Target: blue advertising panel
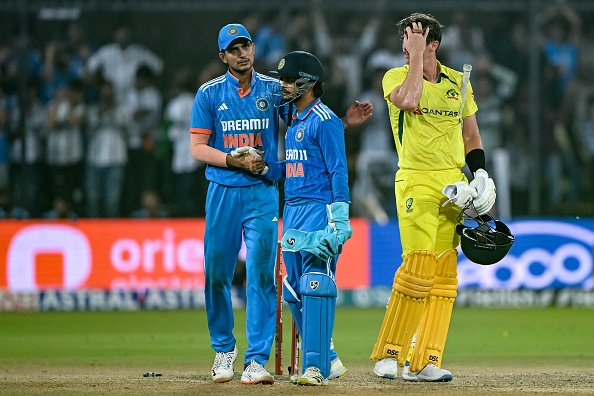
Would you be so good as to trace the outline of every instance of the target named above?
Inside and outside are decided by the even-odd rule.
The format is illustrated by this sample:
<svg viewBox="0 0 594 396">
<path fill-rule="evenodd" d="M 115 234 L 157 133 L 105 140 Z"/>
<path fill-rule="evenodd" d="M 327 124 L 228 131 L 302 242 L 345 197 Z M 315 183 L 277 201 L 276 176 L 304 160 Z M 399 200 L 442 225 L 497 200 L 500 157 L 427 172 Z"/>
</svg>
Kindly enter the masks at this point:
<svg viewBox="0 0 594 396">
<path fill-rule="evenodd" d="M 470 262 L 459 250 L 458 270 L 459 288 L 500 289 L 539 289 L 553 288 L 558 289 L 568 287 L 590 289 L 594 286 L 593 271 L 594 219 L 557 218 L 559 219 L 537 219 L 506 221 L 506 225 L 510 228 L 516 239 L 510 253 L 501 262 L 488 266 L 483 266 Z M 398 223 L 394 221 L 386 225 L 371 224 L 370 242 L 371 286 L 391 286 L 394 274 L 401 262 L 401 252 Z"/>
<path fill-rule="evenodd" d="M 460 253 L 458 265 L 459 288 L 474 287 L 485 289 L 536 289 L 573 287 L 584 288 L 592 288 L 592 251 L 594 243 L 593 220 L 590 218 L 585 220 L 579 219 L 565 218 L 561 219 L 521 220 L 506 223 L 516 238 L 508 255 L 500 262 L 490 266 L 483 266 L 472 263 Z"/>
</svg>

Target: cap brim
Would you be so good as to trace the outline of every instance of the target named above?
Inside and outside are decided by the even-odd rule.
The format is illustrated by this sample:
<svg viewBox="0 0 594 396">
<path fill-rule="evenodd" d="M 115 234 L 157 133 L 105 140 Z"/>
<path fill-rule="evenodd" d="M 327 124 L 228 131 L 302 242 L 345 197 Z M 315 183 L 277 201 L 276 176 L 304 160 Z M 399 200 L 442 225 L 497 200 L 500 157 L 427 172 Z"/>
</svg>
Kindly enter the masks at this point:
<svg viewBox="0 0 594 396">
<path fill-rule="evenodd" d="M 240 39 L 245 39 L 251 42 L 253 42 L 251 38 L 252 37 L 244 36 L 236 36 L 238 37 L 235 37 L 227 44 L 226 48 L 224 48 L 220 49 L 220 52 L 224 52 L 228 48 L 236 41 Z"/>
</svg>

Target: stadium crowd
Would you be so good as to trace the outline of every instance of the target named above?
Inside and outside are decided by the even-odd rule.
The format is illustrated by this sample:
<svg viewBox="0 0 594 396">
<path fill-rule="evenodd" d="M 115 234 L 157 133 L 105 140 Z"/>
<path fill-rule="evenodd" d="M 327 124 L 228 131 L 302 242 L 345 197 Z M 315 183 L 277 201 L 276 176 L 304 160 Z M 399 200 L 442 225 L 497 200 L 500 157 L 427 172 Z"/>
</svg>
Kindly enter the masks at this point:
<svg viewBox="0 0 594 396">
<path fill-rule="evenodd" d="M 0 218 L 41 218 L 180 217 L 203 216 L 207 182 L 204 176 L 204 165 L 192 158 L 189 145 L 189 119 L 197 86 L 225 72 L 218 59 L 199 68 L 181 67 L 164 76 L 167 66 L 157 50 L 135 41 L 134 30 L 124 23 L 113 30 L 113 41 L 97 45 L 81 23 L 72 22 L 62 38 L 48 40 L 37 49 L 19 34 L 0 42 Z M 457 11 L 440 17 L 445 23 L 443 46 L 436 52 L 440 60 L 460 71 L 466 62 L 474 65 L 471 80 L 479 109 L 477 116 L 490 171 L 498 187 L 498 214 L 505 217 L 528 215 L 530 166 L 533 159 L 528 122 L 530 113 L 529 68 L 530 46 L 538 45 L 540 57 L 540 135 L 542 203 L 541 215 L 594 214 L 590 197 L 594 191 L 594 76 L 594 45 L 583 38 L 592 34 L 592 26 L 561 2 L 538 15 L 542 34 L 536 42 L 529 41 L 528 21 L 523 14 L 502 14 L 496 28 L 485 29 L 467 13 Z M 347 131 L 346 138 L 353 215 L 384 222 L 396 216 L 393 178 L 398 162 L 380 82 L 387 69 L 405 64 L 394 24 L 398 19 L 382 12 L 354 13 L 337 18 L 322 7 L 321 0 L 312 0 L 308 11 L 285 14 L 252 12 L 227 22 L 241 22 L 254 34 L 259 72 L 274 70 L 283 53 L 293 50 L 306 50 L 318 55 L 331 76 L 323 101 L 339 115 L 354 100 L 370 100 L 374 106 L 374 118 L 362 126 Z"/>
</svg>

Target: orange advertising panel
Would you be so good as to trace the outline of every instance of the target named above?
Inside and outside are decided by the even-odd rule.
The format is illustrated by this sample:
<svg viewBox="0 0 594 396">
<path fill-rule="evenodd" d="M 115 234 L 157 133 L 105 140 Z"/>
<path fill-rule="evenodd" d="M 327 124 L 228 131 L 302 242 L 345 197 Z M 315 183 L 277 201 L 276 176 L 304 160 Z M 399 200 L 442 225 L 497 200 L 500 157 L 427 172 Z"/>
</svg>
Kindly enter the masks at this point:
<svg viewBox="0 0 594 396">
<path fill-rule="evenodd" d="M 135 289 L 154 288 L 175 289 L 204 288 L 203 252 L 204 219 L 177 219 L 173 220 L 81 220 L 74 222 L 18 221 L 0 221 L 0 288 L 12 291 L 33 291 L 47 289 Z M 337 284 L 339 288 L 348 289 L 369 287 L 368 226 L 364 220 L 353 219 L 353 236 L 346 245 L 338 264 Z"/>
</svg>

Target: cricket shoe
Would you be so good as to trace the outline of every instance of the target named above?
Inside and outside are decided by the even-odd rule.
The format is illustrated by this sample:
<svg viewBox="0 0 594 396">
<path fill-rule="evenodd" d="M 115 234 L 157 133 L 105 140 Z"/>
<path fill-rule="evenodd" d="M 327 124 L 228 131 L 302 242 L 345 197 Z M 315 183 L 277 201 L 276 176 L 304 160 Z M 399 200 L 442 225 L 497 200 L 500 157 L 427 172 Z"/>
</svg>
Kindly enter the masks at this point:
<svg viewBox="0 0 594 396">
<path fill-rule="evenodd" d="M 338 357 L 331 362 L 331 367 L 330 374 L 327 380 L 332 380 L 340 377 L 346 373 L 347 371 L 342 362 Z M 299 378 L 300 378 L 300 374 L 294 374 L 290 376 L 290 382 L 296 385 Z"/>
<path fill-rule="evenodd" d="M 406 381 L 419 382 L 446 382 L 451 381 L 453 377 L 451 373 L 447 370 L 442 369 L 433 364 L 427 363 L 421 371 L 417 372 L 412 372 L 409 370 L 409 366 L 405 366 L 402 373 L 402 379 Z"/>
<path fill-rule="evenodd" d="M 212 369 L 212 378 L 215 383 L 220 383 L 227 382 L 232 380 L 234 375 L 233 364 L 237 357 L 238 353 L 237 346 L 232 351 L 228 352 L 217 352 L 215 358 L 214 363 Z"/>
<path fill-rule="evenodd" d="M 332 380 L 340 377 L 346 373 L 347 371 L 346 367 L 343 364 L 339 357 L 335 358 L 331 363 L 330 373 L 328 377 L 328 380 Z"/>
<path fill-rule="evenodd" d="M 244 371 L 241 377 L 241 384 L 274 384 L 274 379 L 270 373 L 268 373 L 260 363 L 252 359 L 245 367 Z"/>
<path fill-rule="evenodd" d="M 374 367 L 374 374 L 381 378 L 396 379 L 398 374 L 398 369 L 399 365 L 396 359 L 391 357 L 387 357 L 377 361 Z"/>
<path fill-rule="evenodd" d="M 306 385 L 315 386 L 324 385 L 328 385 L 328 379 L 324 378 L 320 370 L 316 367 L 311 366 L 306 369 L 303 375 L 300 376 L 297 380 L 297 385 Z"/>
</svg>

